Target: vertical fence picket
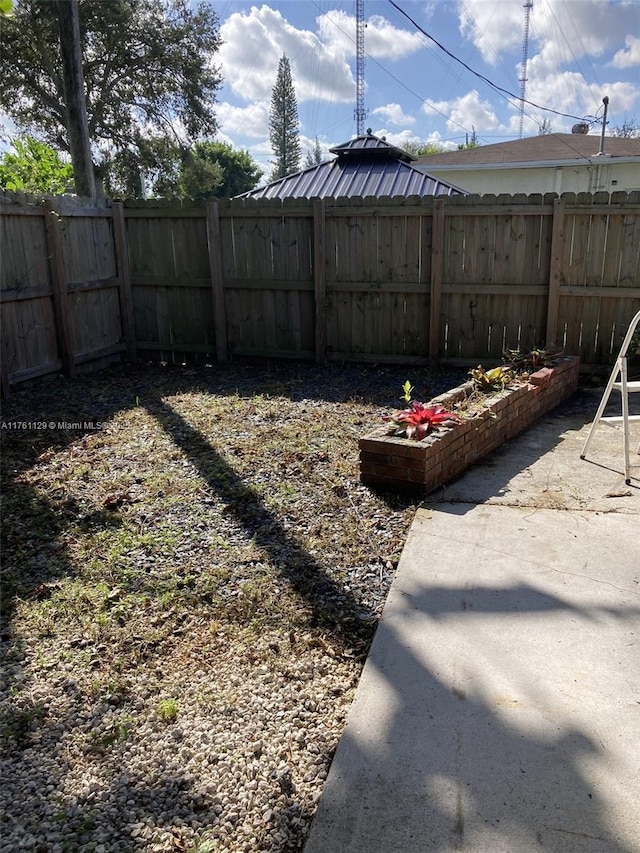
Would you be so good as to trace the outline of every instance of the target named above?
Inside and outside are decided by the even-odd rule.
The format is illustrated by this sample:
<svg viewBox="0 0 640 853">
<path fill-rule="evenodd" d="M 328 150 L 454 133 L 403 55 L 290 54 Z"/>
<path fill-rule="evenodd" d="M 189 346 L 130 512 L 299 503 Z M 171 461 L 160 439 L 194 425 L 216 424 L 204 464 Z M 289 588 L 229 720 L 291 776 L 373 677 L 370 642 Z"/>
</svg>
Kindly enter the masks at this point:
<svg viewBox="0 0 640 853">
<path fill-rule="evenodd" d="M 136 354 L 136 344 L 133 303 L 131 283 L 131 272 L 129 256 L 129 252 L 124 213 L 124 206 L 122 202 L 113 202 L 112 207 L 114 246 L 117 272 L 119 283 L 118 287 L 120 303 L 122 330 L 127 350 L 127 356 L 130 361 L 134 361 Z"/>
<path fill-rule="evenodd" d="M 317 364 L 325 363 L 327 350 L 326 269 L 327 264 L 326 257 L 326 212 L 324 199 L 313 199 L 313 262 L 314 284 L 315 314 L 315 358 Z"/>
<path fill-rule="evenodd" d="M 213 299 L 216 346 L 216 356 L 219 362 L 226 362 L 228 358 L 228 348 L 226 314 L 226 309 L 222 268 L 221 243 L 218 202 L 208 202 L 206 210 L 207 224 L 207 234 L 209 261 Z"/>
<path fill-rule="evenodd" d="M 73 332 L 70 320 L 67 285 L 64 262 L 62 240 L 60 230 L 61 226 L 59 215 L 50 201 L 46 200 L 43 205 L 45 227 L 52 285 L 56 323 L 56 330 L 63 369 L 71 376 L 75 375 L 75 362 L 73 340 Z"/>
<path fill-rule="evenodd" d="M 433 208 L 431 274 L 429 330 L 429 362 L 431 367 L 436 366 L 439 358 L 440 351 L 442 292 L 444 261 L 445 222 L 444 211 L 444 199 L 439 198 L 434 201 Z"/>
<path fill-rule="evenodd" d="M 549 276 L 547 311 L 546 342 L 546 347 L 551 348 L 557 343 L 558 331 L 558 319 L 564 243 L 565 211 L 565 199 L 559 198 L 554 201 L 553 210 L 553 222 L 551 244 L 551 258 Z"/>
</svg>

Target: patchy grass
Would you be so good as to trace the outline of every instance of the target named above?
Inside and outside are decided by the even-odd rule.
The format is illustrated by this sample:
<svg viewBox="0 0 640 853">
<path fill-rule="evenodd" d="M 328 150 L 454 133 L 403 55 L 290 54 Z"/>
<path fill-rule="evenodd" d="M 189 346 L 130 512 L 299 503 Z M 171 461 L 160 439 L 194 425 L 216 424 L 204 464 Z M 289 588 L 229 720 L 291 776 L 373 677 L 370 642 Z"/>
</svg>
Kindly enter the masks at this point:
<svg viewBox="0 0 640 853">
<path fill-rule="evenodd" d="M 255 676 L 255 693 L 277 694 L 278 683 L 291 690 L 308 664 L 318 680 L 317 696 L 299 699 L 310 727 L 328 725 L 320 753 L 326 768 L 364 659 L 417 503 L 412 498 L 372 493 L 358 481 L 357 439 L 395 405 L 407 370 L 237 366 L 191 370 L 150 367 L 116 370 L 72 381 L 58 379 L 16 392 L 3 411 L 3 421 L 69 423 L 100 422 L 101 429 L 3 429 L 3 635 L 8 678 L 3 707 L 4 741 L 21 749 L 28 743 L 38 766 L 47 766 L 59 756 L 43 733 L 49 725 L 65 743 L 56 780 L 79 773 L 87 759 L 115 764 L 103 774 L 116 773 L 147 727 L 203 714 L 215 732 Z M 198 801 L 199 835 L 186 836 L 182 824 L 146 848 L 139 837 L 135 849 L 175 849 L 175 837 L 196 849 L 255 850 L 300 849 L 313 808 L 312 789 L 323 781 L 312 775 L 297 818 L 242 836 L 242 830 L 213 846 L 222 813 Z M 273 758 L 309 775 L 308 761 L 319 762 L 301 739 Z M 65 844 L 85 844 L 86 828 L 99 820 L 88 805 L 76 824 L 68 824 Z M 425 393 L 438 394 L 458 383 L 460 375 L 431 376 L 415 369 L 410 381 L 431 383 Z M 246 737 L 238 723 L 238 755 Z"/>
</svg>

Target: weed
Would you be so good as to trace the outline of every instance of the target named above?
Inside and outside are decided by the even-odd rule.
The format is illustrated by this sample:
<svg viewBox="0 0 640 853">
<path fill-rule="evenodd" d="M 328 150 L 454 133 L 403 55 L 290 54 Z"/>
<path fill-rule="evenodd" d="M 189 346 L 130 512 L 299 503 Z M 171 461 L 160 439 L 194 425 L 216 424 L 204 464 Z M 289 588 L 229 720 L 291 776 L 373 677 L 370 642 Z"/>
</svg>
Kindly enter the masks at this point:
<svg viewBox="0 0 640 853">
<path fill-rule="evenodd" d="M 20 742 L 24 739 L 29 731 L 46 716 L 46 709 L 42 703 L 29 701 L 21 707 L 16 707 L 10 708 L 3 714 L 2 725 L 2 740 L 13 738 Z"/>
<path fill-rule="evenodd" d="M 157 713 L 162 720 L 166 722 L 172 722 L 176 720 L 179 712 L 179 704 L 178 699 L 172 697 L 164 699 L 159 702 L 157 708 Z"/>
</svg>

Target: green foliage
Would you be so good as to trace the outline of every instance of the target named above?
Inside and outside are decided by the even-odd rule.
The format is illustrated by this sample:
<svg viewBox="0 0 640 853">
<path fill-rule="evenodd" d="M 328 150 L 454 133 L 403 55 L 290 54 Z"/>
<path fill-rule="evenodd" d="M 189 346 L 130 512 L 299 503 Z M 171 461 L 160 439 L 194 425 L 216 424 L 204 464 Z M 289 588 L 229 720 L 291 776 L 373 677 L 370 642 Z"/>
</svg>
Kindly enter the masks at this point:
<svg viewBox="0 0 640 853">
<path fill-rule="evenodd" d="M 252 189 L 262 177 L 262 171 L 246 150 L 235 150 L 228 143 L 214 142 L 197 142 L 187 154 L 180 167 L 177 182 L 177 194 L 182 197 L 205 198 L 211 197 L 230 198 Z"/>
<path fill-rule="evenodd" d="M 297 101 L 292 79 L 289 59 L 284 54 L 280 59 L 276 81 L 272 91 L 269 118 L 269 130 L 271 147 L 275 156 L 274 168 L 271 177 L 272 181 L 299 171 L 301 153 L 300 149 Z"/>
<path fill-rule="evenodd" d="M 441 146 L 435 143 L 421 143 L 403 143 L 402 148 L 405 152 L 414 156 L 414 157 L 427 156 L 443 153 L 445 149 Z"/>
<path fill-rule="evenodd" d="M 73 191 L 73 166 L 61 159 L 58 153 L 45 144 L 28 135 L 23 139 L 14 139 L 13 144 L 13 151 L 5 152 L 0 159 L 0 185 L 2 189 L 55 195 Z"/>
<path fill-rule="evenodd" d="M 13 12 L 13 0 L 0 0 L 0 17 L 8 17 L 12 16 Z"/>
<path fill-rule="evenodd" d="M 470 149 L 481 146 L 478 139 L 476 130 L 474 126 L 472 126 L 472 133 L 469 137 L 468 133 L 464 144 L 458 144 L 457 149 L 462 150 Z"/>
<path fill-rule="evenodd" d="M 221 78 L 212 58 L 220 46 L 217 15 L 208 3 L 183 0 L 84 0 L 79 5 L 80 24 L 89 131 L 95 157 L 110 167 L 120 155 L 125 160 L 144 156 L 147 140 L 160 138 L 178 145 L 176 126 L 180 126 L 184 144 L 205 133 L 212 134 L 216 128 L 213 106 Z M 34 129 L 56 150 L 69 151 L 69 139 L 65 123 L 66 103 L 60 70 L 62 66 L 56 3 L 37 0 L 19 0 L 15 5 L 15 15 L 0 28 L 0 53 L 3 58 L 3 84 L 0 90 L 0 106 L 22 130 Z"/>
<path fill-rule="evenodd" d="M 488 393 L 503 390 L 507 381 L 510 377 L 510 368 L 506 366 L 499 366 L 487 371 L 480 364 L 478 367 L 469 371 L 476 388 L 483 393 Z"/>
<path fill-rule="evenodd" d="M 560 353 L 556 351 L 550 352 L 540 348 L 535 348 L 527 352 L 524 352 L 517 349 L 506 349 L 503 355 L 503 359 L 506 364 L 521 372 L 525 371 L 529 372 L 537 370 L 556 358 Z"/>
<path fill-rule="evenodd" d="M 166 722 L 172 722 L 177 718 L 179 710 L 179 701 L 175 698 L 172 697 L 165 699 L 159 701 L 157 710 L 159 717 Z"/>
<path fill-rule="evenodd" d="M 411 385 L 409 380 L 406 380 L 402 387 L 403 387 L 403 394 L 401 398 L 408 404 L 410 404 L 412 399 L 412 395 L 415 388 Z"/>
</svg>

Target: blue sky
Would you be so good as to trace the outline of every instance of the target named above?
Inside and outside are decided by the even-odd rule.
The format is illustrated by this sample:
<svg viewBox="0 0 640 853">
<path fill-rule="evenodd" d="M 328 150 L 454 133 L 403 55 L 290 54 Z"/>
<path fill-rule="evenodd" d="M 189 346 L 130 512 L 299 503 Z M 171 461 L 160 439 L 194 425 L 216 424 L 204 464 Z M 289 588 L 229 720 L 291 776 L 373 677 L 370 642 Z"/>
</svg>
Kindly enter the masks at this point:
<svg viewBox="0 0 640 853">
<path fill-rule="evenodd" d="M 324 151 L 355 136 L 355 5 L 353 0 L 283 0 L 266 3 L 210 0 L 219 17 L 224 45 L 216 58 L 225 82 L 218 98 L 219 139 L 248 150 L 268 175 L 273 157 L 268 140 L 268 110 L 279 59 L 284 52 L 290 60 L 298 104 L 303 153 L 314 145 L 316 135 Z M 431 141 L 453 148 L 475 130 L 482 145 L 519 138 L 519 102 L 498 92 L 426 38 L 389 0 L 365 0 L 366 126 L 400 146 L 405 141 Z M 572 117 L 565 117 L 526 105 L 523 124 L 524 136 L 535 135 L 546 117 L 554 132 L 568 132 L 579 117 L 592 122 L 602 115 L 602 98 L 609 96 L 609 127 L 634 119 L 640 124 L 640 0 L 534 0 L 531 11 L 526 99 Z M 519 95 L 525 14 L 522 0 L 394 0 L 422 28 L 471 69 L 511 93 Z M 600 134 L 602 125 L 594 121 L 591 133 Z"/>
</svg>

